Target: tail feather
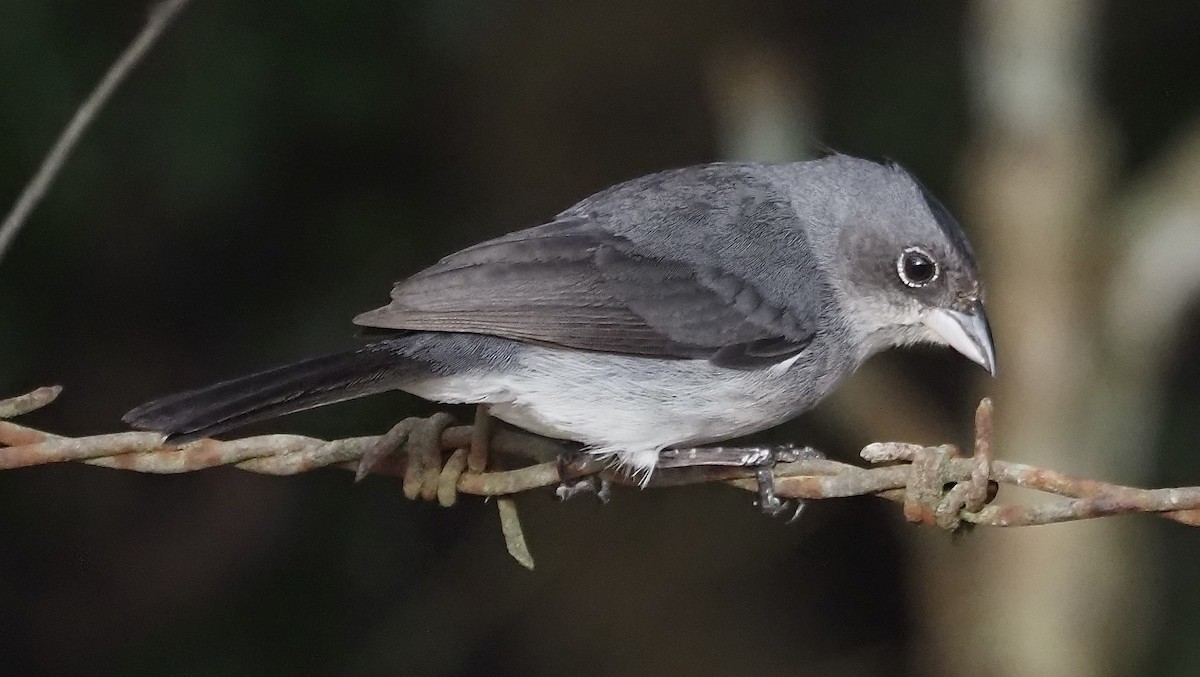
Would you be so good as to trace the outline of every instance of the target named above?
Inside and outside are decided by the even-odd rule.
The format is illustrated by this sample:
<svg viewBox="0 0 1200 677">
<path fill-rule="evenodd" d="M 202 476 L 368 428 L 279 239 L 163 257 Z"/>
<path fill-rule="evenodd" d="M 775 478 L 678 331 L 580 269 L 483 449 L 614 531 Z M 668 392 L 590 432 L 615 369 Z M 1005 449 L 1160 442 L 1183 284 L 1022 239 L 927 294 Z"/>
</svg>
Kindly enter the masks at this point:
<svg viewBox="0 0 1200 677">
<path fill-rule="evenodd" d="M 122 419 L 135 428 L 168 434 L 170 441 L 182 442 L 202 438 L 256 421 L 393 389 L 411 380 L 419 374 L 417 364 L 397 349 L 396 340 L 370 344 L 353 351 L 316 358 L 223 382 L 207 387 L 165 397 L 142 405 L 128 412 Z"/>
</svg>

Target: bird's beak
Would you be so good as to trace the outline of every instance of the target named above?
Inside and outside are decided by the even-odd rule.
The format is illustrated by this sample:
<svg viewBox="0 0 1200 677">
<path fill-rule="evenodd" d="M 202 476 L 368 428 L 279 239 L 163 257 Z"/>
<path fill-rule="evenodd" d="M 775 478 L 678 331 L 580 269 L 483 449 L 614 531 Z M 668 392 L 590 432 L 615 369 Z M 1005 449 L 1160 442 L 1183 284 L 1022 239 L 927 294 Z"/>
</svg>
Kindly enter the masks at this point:
<svg viewBox="0 0 1200 677">
<path fill-rule="evenodd" d="M 926 313 L 923 322 L 948 344 L 967 358 L 981 365 L 994 377 L 996 370 L 995 350 L 989 325 L 982 304 L 978 301 L 973 301 L 966 312 L 942 308 L 934 309 Z"/>
</svg>

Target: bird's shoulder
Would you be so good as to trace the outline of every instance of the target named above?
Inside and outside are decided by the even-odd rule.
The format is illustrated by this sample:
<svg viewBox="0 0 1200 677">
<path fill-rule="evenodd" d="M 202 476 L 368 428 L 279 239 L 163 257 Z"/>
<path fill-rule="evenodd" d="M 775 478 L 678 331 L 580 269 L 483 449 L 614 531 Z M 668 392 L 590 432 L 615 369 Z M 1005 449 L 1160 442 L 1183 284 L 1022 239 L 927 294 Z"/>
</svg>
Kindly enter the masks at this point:
<svg viewBox="0 0 1200 677">
<path fill-rule="evenodd" d="M 780 185 L 773 165 L 749 162 L 715 162 L 666 170 L 623 181 L 586 197 L 557 215 L 556 220 L 586 219 L 591 221 L 626 220 L 664 213 L 721 209 L 751 200 L 786 200 L 788 194 Z"/>
</svg>

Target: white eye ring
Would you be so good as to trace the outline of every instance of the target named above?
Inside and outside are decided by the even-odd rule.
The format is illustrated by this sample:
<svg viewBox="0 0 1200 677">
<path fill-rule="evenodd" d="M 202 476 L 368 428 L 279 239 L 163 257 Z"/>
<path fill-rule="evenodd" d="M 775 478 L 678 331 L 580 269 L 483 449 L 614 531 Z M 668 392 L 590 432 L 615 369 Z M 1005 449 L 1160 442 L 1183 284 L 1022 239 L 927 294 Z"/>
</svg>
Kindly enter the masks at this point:
<svg viewBox="0 0 1200 677">
<path fill-rule="evenodd" d="M 907 286 L 913 288 L 923 287 L 937 280 L 940 274 L 940 268 L 936 260 L 926 251 L 919 247 L 911 246 L 905 248 L 898 257 L 896 263 L 897 274 L 902 282 Z"/>
</svg>

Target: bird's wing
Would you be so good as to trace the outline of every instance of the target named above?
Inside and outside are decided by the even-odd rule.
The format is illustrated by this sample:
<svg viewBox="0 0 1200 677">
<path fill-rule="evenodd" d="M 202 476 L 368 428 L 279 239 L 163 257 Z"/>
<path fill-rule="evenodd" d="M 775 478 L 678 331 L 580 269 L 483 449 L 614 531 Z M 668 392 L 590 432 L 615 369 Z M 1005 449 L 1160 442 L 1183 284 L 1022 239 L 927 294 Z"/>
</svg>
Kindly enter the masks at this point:
<svg viewBox="0 0 1200 677">
<path fill-rule="evenodd" d="M 692 265 L 669 257 L 644 255 L 629 239 L 610 233 L 586 218 L 571 217 L 488 241 L 453 254 L 433 266 L 394 286 L 391 304 L 360 315 L 353 321 L 362 326 L 388 329 L 479 333 L 538 343 L 605 352 L 672 358 L 705 358 L 731 368 L 755 368 L 774 364 L 801 351 L 812 339 L 816 318 L 797 316 L 796 311 L 771 306 L 751 284 L 731 272 L 712 265 Z"/>
</svg>

